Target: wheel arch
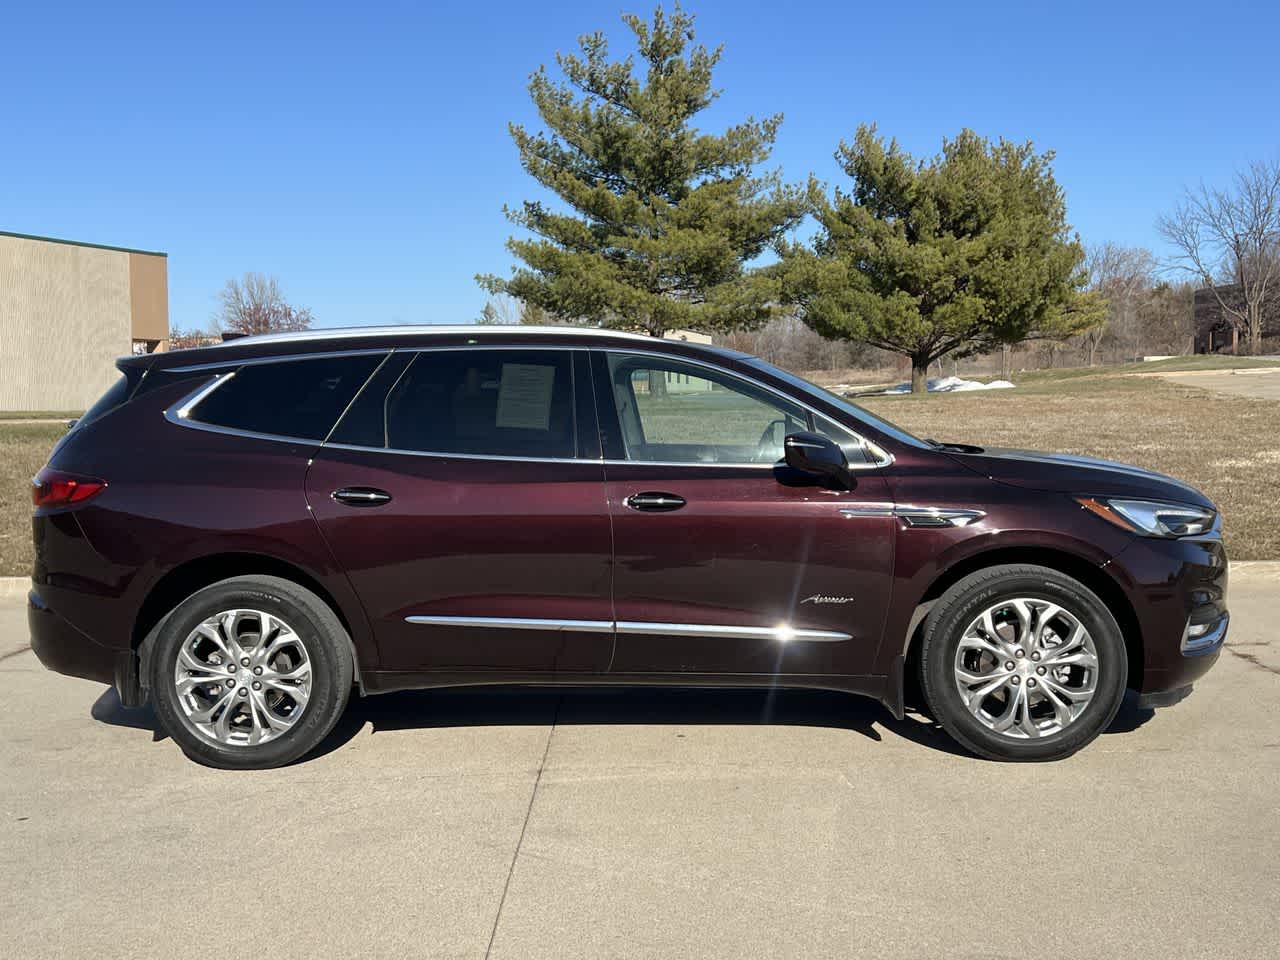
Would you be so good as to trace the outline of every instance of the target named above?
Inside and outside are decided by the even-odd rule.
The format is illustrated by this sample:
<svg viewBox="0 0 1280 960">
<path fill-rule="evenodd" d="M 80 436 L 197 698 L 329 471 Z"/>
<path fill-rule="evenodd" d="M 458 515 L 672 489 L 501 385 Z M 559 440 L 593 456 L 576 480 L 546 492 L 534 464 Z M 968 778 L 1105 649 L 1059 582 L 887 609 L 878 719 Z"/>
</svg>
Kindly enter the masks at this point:
<svg viewBox="0 0 1280 960">
<path fill-rule="evenodd" d="M 1069 551 L 1050 547 L 1012 547 L 995 548 L 962 558 L 938 574 L 918 600 L 901 648 L 904 665 L 897 692 L 900 704 L 904 704 L 918 682 L 919 656 L 929 609 L 953 585 L 968 575 L 993 566 L 1008 564 L 1031 564 L 1050 568 L 1075 579 L 1097 595 L 1117 620 L 1125 646 L 1131 687 L 1143 674 L 1143 640 L 1140 624 L 1134 607 L 1117 581 L 1106 571 L 1105 567 Z"/>
<path fill-rule="evenodd" d="M 234 577 L 258 575 L 275 577 L 293 582 L 316 595 L 336 616 L 346 632 L 356 681 L 362 688 L 360 662 L 352 631 L 351 620 L 330 591 L 312 575 L 297 565 L 266 554 L 247 552 L 225 552 L 191 559 L 169 570 L 151 587 L 141 605 L 133 627 L 130 645 L 139 657 L 141 679 L 144 685 L 149 674 L 150 643 L 157 627 L 171 611 L 194 593 L 217 582 Z"/>
</svg>

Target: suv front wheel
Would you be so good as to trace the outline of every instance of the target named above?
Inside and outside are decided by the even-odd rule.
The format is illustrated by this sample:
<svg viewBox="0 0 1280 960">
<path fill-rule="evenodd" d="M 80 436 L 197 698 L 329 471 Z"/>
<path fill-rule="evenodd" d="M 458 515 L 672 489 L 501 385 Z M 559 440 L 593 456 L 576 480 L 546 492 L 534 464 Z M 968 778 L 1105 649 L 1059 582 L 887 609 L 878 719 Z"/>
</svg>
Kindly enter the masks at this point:
<svg viewBox="0 0 1280 960">
<path fill-rule="evenodd" d="M 1121 632 L 1111 611 L 1085 585 L 1051 568 L 1031 565 L 999 565 L 970 574 L 948 589 L 930 612 L 924 636 L 921 664 L 922 684 L 929 707 L 947 732 L 971 751 L 990 760 L 1039 761 L 1065 758 L 1089 743 L 1110 725 L 1122 702 L 1127 680 L 1127 655 Z"/>
<path fill-rule="evenodd" d="M 190 758 L 209 766 L 231 769 L 263 769 L 291 763 L 316 747 L 332 729 L 346 704 L 352 683 L 353 666 L 346 632 L 332 610 L 314 594 L 291 581 L 265 576 L 244 576 L 225 580 L 198 591 L 177 607 L 159 626 L 150 655 L 150 688 L 160 724 Z"/>
</svg>

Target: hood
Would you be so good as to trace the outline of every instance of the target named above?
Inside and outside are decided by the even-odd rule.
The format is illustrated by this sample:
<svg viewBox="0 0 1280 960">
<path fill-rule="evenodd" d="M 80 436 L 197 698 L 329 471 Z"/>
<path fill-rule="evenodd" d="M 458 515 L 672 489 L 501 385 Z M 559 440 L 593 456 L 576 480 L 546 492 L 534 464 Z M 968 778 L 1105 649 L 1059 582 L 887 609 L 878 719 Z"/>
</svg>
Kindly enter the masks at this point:
<svg viewBox="0 0 1280 960">
<path fill-rule="evenodd" d="M 984 448 L 979 452 L 976 447 L 974 452 L 947 452 L 948 456 L 963 466 L 998 482 L 1030 489 L 1071 494 L 1137 498 L 1171 501 L 1215 509 L 1214 504 L 1197 489 L 1169 476 L 1127 464 L 1082 456 L 1011 449 Z"/>
</svg>

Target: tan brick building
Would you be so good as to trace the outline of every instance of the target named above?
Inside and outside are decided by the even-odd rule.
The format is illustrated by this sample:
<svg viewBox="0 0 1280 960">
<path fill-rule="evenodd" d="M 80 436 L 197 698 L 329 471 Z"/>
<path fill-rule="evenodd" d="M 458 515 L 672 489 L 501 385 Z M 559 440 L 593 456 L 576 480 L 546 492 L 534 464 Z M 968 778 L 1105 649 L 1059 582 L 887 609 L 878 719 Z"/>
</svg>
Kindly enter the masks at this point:
<svg viewBox="0 0 1280 960">
<path fill-rule="evenodd" d="M 118 356 L 168 348 L 167 254 L 0 232 L 0 411 L 83 411 L 119 377 L 113 363 Z"/>
</svg>

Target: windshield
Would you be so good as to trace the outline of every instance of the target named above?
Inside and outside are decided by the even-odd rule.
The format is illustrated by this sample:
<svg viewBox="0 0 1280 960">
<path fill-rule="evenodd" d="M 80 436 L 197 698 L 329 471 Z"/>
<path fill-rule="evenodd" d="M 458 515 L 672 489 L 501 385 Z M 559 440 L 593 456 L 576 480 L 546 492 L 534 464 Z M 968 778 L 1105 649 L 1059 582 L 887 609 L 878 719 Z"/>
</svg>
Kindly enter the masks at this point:
<svg viewBox="0 0 1280 960">
<path fill-rule="evenodd" d="M 929 444 L 886 420 L 871 413 L 860 406 L 839 395 L 824 389 L 800 377 L 757 358 L 752 357 L 745 362 L 768 372 L 808 395 L 820 398 L 835 405 L 860 421 L 869 425 L 888 437 L 905 444 L 921 448 L 928 448 Z"/>
</svg>

